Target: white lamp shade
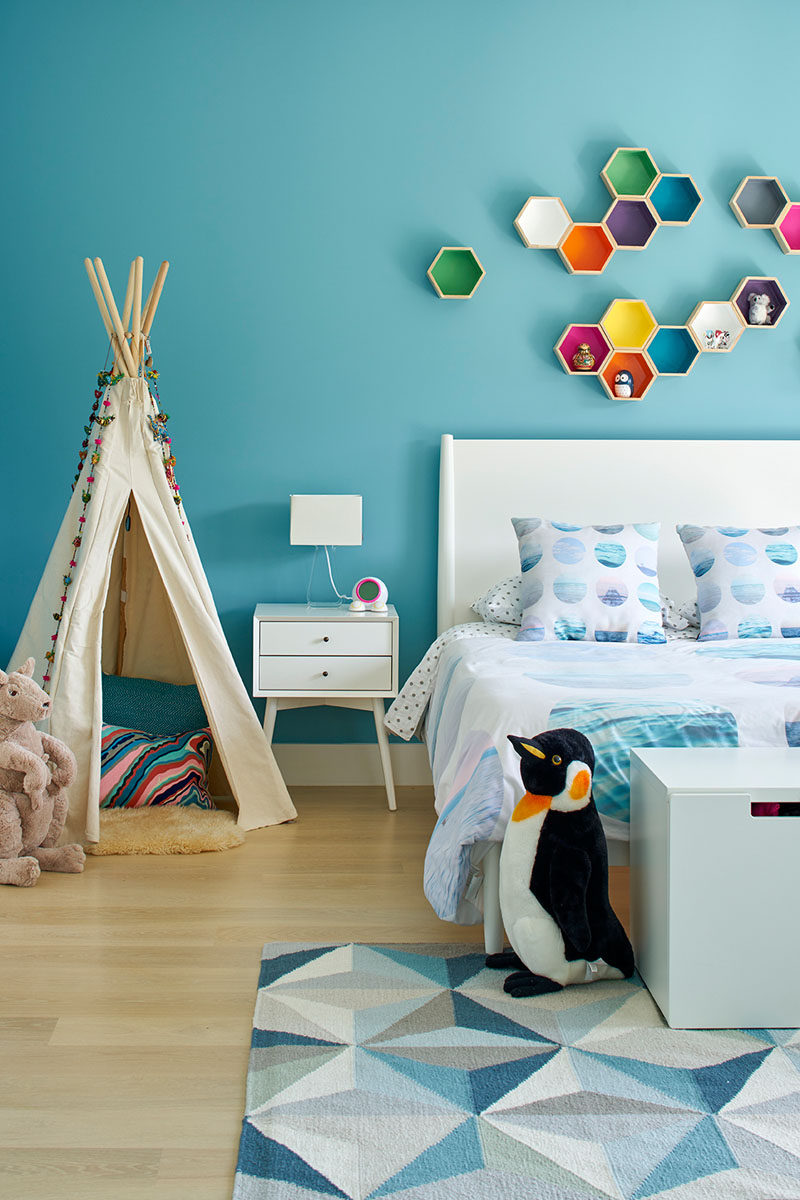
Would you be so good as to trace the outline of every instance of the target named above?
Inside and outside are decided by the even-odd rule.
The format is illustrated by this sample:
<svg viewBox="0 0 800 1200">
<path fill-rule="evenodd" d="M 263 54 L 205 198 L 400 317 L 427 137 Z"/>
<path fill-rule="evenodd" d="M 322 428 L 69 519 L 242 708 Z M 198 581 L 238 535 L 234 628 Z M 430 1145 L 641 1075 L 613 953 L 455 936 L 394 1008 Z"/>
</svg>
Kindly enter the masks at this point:
<svg viewBox="0 0 800 1200">
<path fill-rule="evenodd" d="M 335 546 L 362 545 L 362 495 L 294 495 L 290 496 L 290 545 Z"/>
</svg>

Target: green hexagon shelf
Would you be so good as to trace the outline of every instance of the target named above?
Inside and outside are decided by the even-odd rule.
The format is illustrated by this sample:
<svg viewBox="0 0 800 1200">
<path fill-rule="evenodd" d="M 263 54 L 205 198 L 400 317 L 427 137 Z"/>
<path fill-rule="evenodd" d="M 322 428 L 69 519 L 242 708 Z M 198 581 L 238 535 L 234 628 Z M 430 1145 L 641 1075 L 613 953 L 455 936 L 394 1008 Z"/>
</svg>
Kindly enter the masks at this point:
<svg viewBox="0 0 800 1200">
<path fill-rule="evenodd" d="M 601 172 L 601 176 L 612 197 L 644 197 L 658 177 L 659 171 L 649 151 L 643 148 L 622 147 L 615 150 Z"/>
<path fill-rule="evenodd" d="M 428 270 L 427 274 L 439 298 L 451 298 L 466 299 L 473 295 L 483 278 L 485 271 L 472 247 L 459 247 L 447 246 L 440 249 Z"/>
<path fill-rule="evenodd" d="M 513 223 L 526 248 L 557 250 L 567 270 L 574 274 L 598 274 L 604 271 L 616 250 L 643 250 L 661 225 L 686 225 L 691 221 L 702 202 L 702 197 L 690 175 L 661 174 L 649 150 L 635 147 L 617 147 L 602 170 L 601 176 L 612 197 L 612 203 L 602 222 L 573 222 L 561 197 L 529 196 Z M 800 213 L 798 213 L 798 242 L 800 246 Z"/>
</svg>

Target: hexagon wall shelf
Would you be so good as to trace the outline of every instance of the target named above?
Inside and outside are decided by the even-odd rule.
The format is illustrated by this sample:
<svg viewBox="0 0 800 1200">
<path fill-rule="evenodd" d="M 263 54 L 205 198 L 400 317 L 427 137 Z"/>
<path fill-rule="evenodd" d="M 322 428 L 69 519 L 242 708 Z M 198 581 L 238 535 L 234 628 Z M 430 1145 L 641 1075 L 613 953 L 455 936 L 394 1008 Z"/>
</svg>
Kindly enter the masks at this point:
<svg viewBox="0 0 800 1200">
<path fill-rule="evenodd" d="M 794 203 L 789 203 L 773 229 L 773 233 L 781 248 L 784 253 L 793 254 L 800 253 L 800 204 Z"/>
<path fill-rule="evenodd" d="M 616 149 L 601 172 L 601 177 L 612 196 L 640 197 L 645 196 L 659 175 L 658 169 L 648 149 L 624 147 Z"/>
<path fill-rule="evenodd" d="M 426 273 L 440 298 L 471 298 L 484 276 L 485 272 L 472 247 L 442 247 Z"/>
<path fill-rule="evenodd" d="M 694 337 L 701 351 L 708 353 L 727 353 L 733 350 L 745 328 L 745 322 L 737 305 L 731 300 L 725 301 L 701 301 L 692 312 L 687 322 L 687 326 Z"/>
<path fill-rule="evenodd" d="M 702 197 L 691 175 L 662 174 L 656 181 L 648 194 L 648 199 L 660 223 L 671 226 L 689 224 L 702 203 Z"/>
<path fill-rule="evenodd" d="M 658 375 L 671 376 L 686 376 L 694 365 L 700 353 L 699 348 L 694 338 L 686 326 L 658 326 L 647 345 L 647 351 Z"/>
<path fill-rule="evenodd" d="M 774 226 L 788 202 L 788 198 L 778 178 L 766 176 L 747 176 L 741 182 L 730 201 L 730 205 L 740 225 L 745 228 L 760 229 L 769 229 Z"/>
<path fill-rule="evenodd" d="M 555 352 L 565 371 L 570 374 L 582 374 L 597 375 L 604 365 L 611 351 L 611 344 L 599 325 L 568 325 L 555 345 Z M 594 366 L 590 369 L 575 367 L 573 359 L 580 346 L 588 346 L 595 360 Z"/>
<path fill-rule="evenodd" d="M 572 223 L 557 247 L 558 252 L 569 272 L 575 274 L 597 274 L 603 271 L 614 253 L 615 245 L 603 223 Z"/>
<path fill-rule="evenodd" d="M 531 196 L 526 202 L 514 222 L 515 227 L 526 247 L 540 249 L 555 249 L 572 223 L 568 211 L 559 197 L 541 197 Z"/>
<path fill-rule="evenodd" d="M 643 351 L 627 350 L 615 350 L 600 373 L 599 378 L 602 386 L 611 399 L 640 400 L 644 398 L 655 380 L 657 372 L 647 353 Z M 614 391 L 614 380 L 617 373 L 623 369 L 629 371 L 633 377 L 634 385 L 631 397 L 618 397 Z"/>
<path fill-rule="evenodd" d="M 567 326 L 553 349 L 564 370 L 571 376 L 586 374 L 597 377 L 606 394 L 613 399 L 643 400 L 658 376 L 686 377 L 700 355 L 731 352 L 747 328 L 773 328 L 779 323 L 790 303 L 778 280 L 771 277 L 746 276 L 739 281 L 729 301 L 699 301 L 684 325 L 659 325 L 646 302 L 640 299 L 617 298 L 610 303 L 598 324 L 572 324 Z M 748 295 L 752 292 L 767 296 L 772 307 L 769 324 L 750 325 Z M 614 376 L 623 368 L 631 372 L 635 383 L 631 397 L 616 397 L 614 390 Z M 586 344 L 595 360 L 591 370 L 581 369 L 574 364 L 573 357 Z"/>
<path fill-rule="evenodd" d="M 657 228 L 658 223 L 655 215 L 646 200 L 636 200 L 617 198 L 612 204 L 605 217 L 603 222 L 615 243 L 618 249 L 641 250 L 647 246 Z"/>
<path fill-rule="evenodd" d="M 744 277 L 735 290 L 732 298 L 741 313 L 742 319 L 748 328 L 761 329 L 773 328 L 779 323 L 790 303 L 777 279 L 770 277 Z M 773 307 L 766 322 L 760 325 L 750 324 L 749 319 L 749 308 L 748 295 L 753 292 L 762 295 L 766 294 Z"/>
<path fill-rule="evenodd" d="M 635 147 L 619 147 L 612 154 L 600 174 L 612 197 L 612 203 L 602 222 L 573 222 L 561 197 L 530 196 L 513 222 L 526 248 L 557 250 L 567 270 L 574 274 L 599 274 L 605 269 L 616 250 L 642 250 L 647 246 L 660 225 L 686 225 L 692 220 L 703 199 L 690 175 L 661 174 L 649 150 Z M 798 223 L 798 243 L 800 247 L 800 213 Z"/>
<path fill-rule="evenodd" d="M 657 322 L 645 301 L 629 299 L 614 299 L 601 319 L 601 326 L 615 348 L 643 349 L 657 327 Z"/>
<path fill-rule="evenodd" d="M 784 254 L 800 254 L 800 203 L 790 201 L 778 178 L 770 176 L 746 176 L 740 183 L 730 201 L 730 205 L 740 225 L 748 229 L 770 229 Z"/>
</svg>

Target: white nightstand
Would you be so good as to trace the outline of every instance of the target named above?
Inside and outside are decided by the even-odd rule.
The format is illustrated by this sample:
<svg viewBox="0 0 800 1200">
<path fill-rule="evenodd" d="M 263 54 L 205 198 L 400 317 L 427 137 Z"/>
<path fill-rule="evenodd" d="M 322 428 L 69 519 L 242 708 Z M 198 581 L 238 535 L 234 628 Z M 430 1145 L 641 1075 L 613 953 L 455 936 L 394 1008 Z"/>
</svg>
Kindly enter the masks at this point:
<svg viewBox="0 0 800 1200">
<path fill-rule="evenodd" d="M 346 607 L 316 607 L 303 604 L 260 604 L 255 608 L 253 634 L 253 696 L 267 698 L 263 729 L 271 743 L 277 711 L 320 704 L 373 711 L 389 809 L 395 811 L 396 804 L 387 732 L 384 723 L 384 699 L 398 695 L 398 652 L 399 618 L 393 605 L 382 612 L 352 612 Z"/>
</svg>

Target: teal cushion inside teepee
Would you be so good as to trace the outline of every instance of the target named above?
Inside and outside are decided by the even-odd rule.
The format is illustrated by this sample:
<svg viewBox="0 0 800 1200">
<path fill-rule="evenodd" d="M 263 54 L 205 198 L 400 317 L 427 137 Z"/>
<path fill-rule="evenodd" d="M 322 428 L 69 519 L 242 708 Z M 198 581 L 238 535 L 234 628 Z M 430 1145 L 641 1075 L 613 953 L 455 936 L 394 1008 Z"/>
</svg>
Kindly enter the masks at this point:
<svg viewBox="0 0 800 1200">
<path fill-rule="evenodd" d="M 208 720 L 196 685 L 178 685 L 149 679 L 103 674 L 103 696 L 102 715 L 104 724 L 140 731 L 153 736 L 164 737 L 173 736 L 208 727 Z"/>
</svg>

